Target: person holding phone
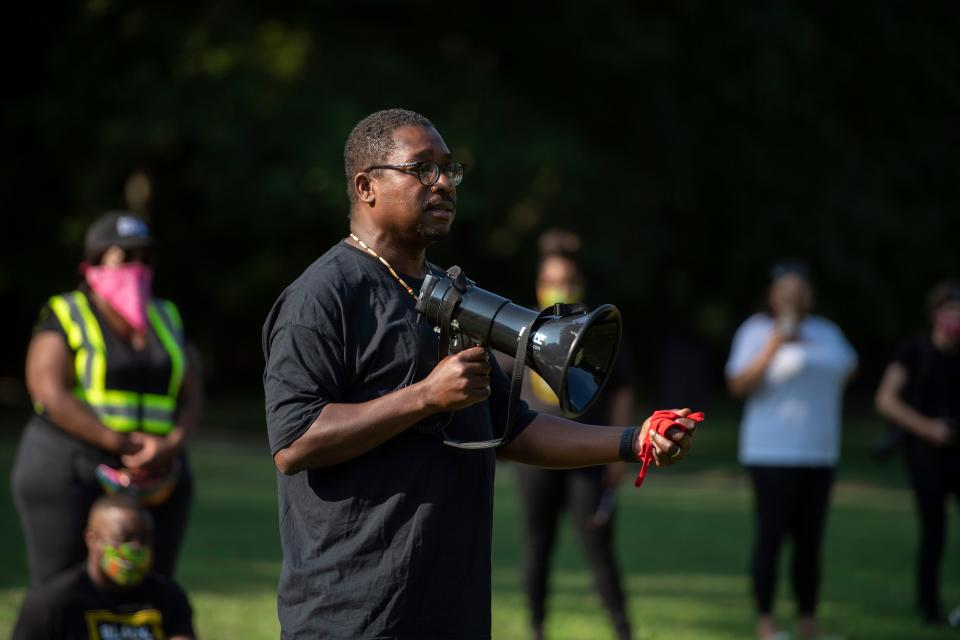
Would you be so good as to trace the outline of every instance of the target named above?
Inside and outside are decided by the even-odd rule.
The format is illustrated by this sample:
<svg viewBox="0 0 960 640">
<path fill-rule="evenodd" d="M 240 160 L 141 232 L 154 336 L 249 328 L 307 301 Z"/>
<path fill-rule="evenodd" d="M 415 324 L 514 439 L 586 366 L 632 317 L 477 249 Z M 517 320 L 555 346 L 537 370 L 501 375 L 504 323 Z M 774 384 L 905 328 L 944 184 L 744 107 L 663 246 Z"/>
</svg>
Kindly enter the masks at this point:
<svg viewBox="0 0 960 640">
<path fill-rule="evenodd" d="M 907 471 L 914 494 L 919 520 L 919 540 L 916 576 L 916 604 L 925 622 L 936 625 L 943 623 L 939 586 L 939 574 L 944 548 L 946 524 L 946 500 L 950 494 L 960 503 L 960 361 L 960 280 L 946 280 L 934 287 L 928 296 L 927 305 L 931 328 L 908 338 L 900 346 L 893 360 L 886 369 L 876 394 L 875 406 L 879 414 L 901 428 L 906 436 L 904 444 Z"/>
<path fill-rule="evenodd" d="M 746 399 L 740 434 L 739 460 L 748 470 L 754 491 L 756 519 L 752 566 L 753 592 L 757 611 L 756 634 L 759 639 L 770 639 L 779 634 L 773 613 L 777 560 L 783 540 L 789 536 L 793 539 L 792 585 L 799 612 L 799 634 L 806 639 L 820 636 L 816 613 L 820 575 L 820 550 L 835 465 L 839 459 L 841 398 L 844 385 L 856 368 L 857 357 L 841 331 L 832 321 L 812 314 L 813 290 L 808 266 L 796 261 L 785 261 L 773 266 L 768 296 L 768 311 L 751 316 L 737 330 L 726 369 L 728 387 L 733 396 Z"/>
</svg>

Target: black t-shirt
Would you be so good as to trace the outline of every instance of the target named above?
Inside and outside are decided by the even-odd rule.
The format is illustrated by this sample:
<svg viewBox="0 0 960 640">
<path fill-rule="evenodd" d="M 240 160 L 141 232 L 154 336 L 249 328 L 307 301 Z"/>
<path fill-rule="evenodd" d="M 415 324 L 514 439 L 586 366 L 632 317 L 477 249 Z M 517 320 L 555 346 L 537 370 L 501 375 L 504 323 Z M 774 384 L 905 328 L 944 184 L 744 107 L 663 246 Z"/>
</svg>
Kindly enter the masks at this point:
<svg viewBox="0 0 960 640">
<path fill-rule="evenodd" d="M 462 450 L 444 445 L 438 433 L 438 417 L 433 417 L 353 460 L 335 466 L 313 469 L 290 476 L 277 474 L 283 564 L 277 601 L 283 638 L 490 638 L 490 561 L 495 454 L 493 450 Z M 266 415 L 271 454 L 283 449 L 304 433 L 327 403 L 358 403 L 372 400 L 425 377 L 436 364 L 438 338 L 425 318 L 418 323 L 413 299 L 376 259 L 340 242 L 309 267 L 278 299 L 264 325 Z M 455 438 L 478 440 L 498 436 L 505 425 L 509 382 L 491 356 L 491 399 L 454 413 L 446 431 Z M 535 416 L 522 402 L 513 434 L 519 433 Z M 421 282 L 403 275 L 405 280 L 418 291 Z"/>
<path fill-rule="evenodd" d="M 960 422 L 960 351 L 948 353 L 936 348 L 929 334 L 917 334 L 902 342 L 894 359 L 908 371 L 908 380 L 901 393 L 902 399 L 915 409 L 929 417 L 939 417 Z"/>
<path fill-rule="evenodd" d="M 929 333 L 913 335 L 900 345 L 894 360 L 907 369 L 908 377 L 900 397 L 909 405 L 926 416 L 934 418 L 943 418 L 951 422 L 955 429 L 960 430 L 960 352 L 947 353 L 935 347 Z M 949 459 L 952 467 L 960 469 L 960 446 L 955 444 L 939 453 Z M 913 438 L 912 446 L 933 450 L 932 446 Z"/>
<path fill-rule="evenodd" d="M 148 575 L 141 584 L 121 591 L 110 591 L 97 587 L 90 578 L 84 566 L 79 566 L 59 576 L 48 584 L 30 591 L 24 601 L 13 634 L 13 640 L 150 640 L 180 635 L 194 637 L 191 609 L 185 594 L 174 582 L 155 574 Z"/>
</svg>

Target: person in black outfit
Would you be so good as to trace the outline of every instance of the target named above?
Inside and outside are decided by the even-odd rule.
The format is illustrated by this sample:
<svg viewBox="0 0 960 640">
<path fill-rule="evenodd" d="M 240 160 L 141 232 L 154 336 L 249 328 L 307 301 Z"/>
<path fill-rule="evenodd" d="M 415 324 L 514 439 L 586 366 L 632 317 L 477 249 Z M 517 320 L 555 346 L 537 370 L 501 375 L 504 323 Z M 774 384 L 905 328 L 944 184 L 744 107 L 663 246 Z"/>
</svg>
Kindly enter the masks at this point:
<svg viewBox="0 0 960 640">
<path fill-rule="evenodd" d="M 951 494 L 960 506 L 960 281 L 951 280 L 940 283 L 929 294 L 927 307 L 932 327 L 929 331 L 912 336 L 903 342 L 885 372 L 876 395 L 875 406 L 881 415 L 904 430 L 907 435 L 905 443 L 906 467 L 914 495 L 920 528 L 916 578 L 916 603 L 925 622 L 942 625 L 943 617 L 939 586 L 939 569 L 943 554 L 946 526 L 946 500 Z"/>
<path fill-rule="evenodd" d="M 98 219 L 87 232 L 85 247 L 84 282 L 77 290 L 52 297 L 42 310 L 27 354 L 26 379 L 36 412 L 27 423 L 16 454 L 11 484 L 26 543 L 31 585 L 41 585 L 84 560 L 83 532 L 89 507 L 106 491 L 136 491 L 155 519 L 155 571 L 171 577 L 185 529 L 192 496 L 192 477 L 184 452 L 186 435 L 198 421 L 200 384 L 187 349 L 178 311 L 171 301 L 150 297 L 152 240 L 145 222 L 129 213 L 110 213 Z M 125 489 L 122 483 L 127 477 L 132 480 Z"/>
<path fill-rule="evenodd" d="M 428 322 L 419 322 L 415 302 L 423 277 L 436 269 L 425 260 L 426 247 L 448 235 L 456 209 L 456 191 L 464 172 L 431 122 L 418 113 L 396 109 L 374 113 L 358 123 L 347 140 L 344 156 L 350 207 L 350 236 L 327 251 L 283 292 L 268 315 L 263 331 L 265 405 L 270 451 L 278 471 L 280 527 L 283 560 L 277 605 L 283 638 L 490 638 L 492 500 L 496 457 L 553 467 L 574 467 L 615 462 L 621 455 L 634 457 L 645 428 L 590 427 L 533 412 L 520 402 L 510 440 L 498 448 L 467 449 L 444 445 L 441 427 L 451 439 L 481 441 L 503 434 L 508 412 L 509 381 L 485 347 L 472 347 L 438 361 L 438 339 Z M 668 437 L 651 434 L 660 465 L 684 457 L 691 437 L 677 429 Z"/>
<path fill-rule="evenodd" d="M 101 496 L 91 509 L 84 539 L 88 551 L 86 561 L 45 584 L 30 590 L 22 604 L 12 640 L 113 640 L 122 638 L 188 640 L 194 637 L 191 608 L 183 590 L 173 581 L 149 571 L 151 552 L 152 519 L 130 495 Z"/>
<path fill-rule="evenodd" d="M 526 465 L 517 465 L 517 475 L 522 504 L 525 538 L 523 580 L 529 607 L 533 638 L 543 638 L 551 558 L 561 513 L 568 509 L 581 546 L 589 562 L 600 598 L 609 615 L 619 639 L 631 638 L 631 630 L 613 544 L 615 492 L 625 472 L 626 463 L 622 461 L 608 465 L 566 470 L 544 469 Z M 536 287 L 538 308 L 546 308 L 558 302 L 575 304 L 583 301 L 584 280 L 576 260 L 580 245 L 579 237 L 569 232 L 553 229 L 542 234 L 539 241 L 541 255 Z M 589 424 L 624 426 L 631 422 L 633 409 L 633 369 L 623 347 L 602 393 L 593 406 L 577 421 Z M 522 397 L 534 411 L 562 416 L 556 395 L 537 373 L 529 372 L 524 381 Z M 501 366 L 509 370 L 513 359 L 498 356 Z"/>
</svg>

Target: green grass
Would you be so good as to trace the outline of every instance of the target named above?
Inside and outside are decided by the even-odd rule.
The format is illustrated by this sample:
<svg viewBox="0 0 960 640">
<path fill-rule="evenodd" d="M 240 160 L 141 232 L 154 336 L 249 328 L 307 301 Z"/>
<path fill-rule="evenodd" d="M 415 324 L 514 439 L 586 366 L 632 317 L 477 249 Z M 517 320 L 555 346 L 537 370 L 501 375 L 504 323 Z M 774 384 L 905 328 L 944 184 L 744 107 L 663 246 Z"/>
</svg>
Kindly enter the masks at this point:
<svg viewBox="0 0 960 640">
<path fill-rule="evenodd" d="M 653 471 L 641 491 L 626 485 L 620 495 L 617 541 L 638 638 L 704 639 L 743 638 L 752 636 L 752 609 L 746 572 L 751 533 L 750 494 L 735 461 L 735 421 L 714 418 L 696 437 L 696 453 L 680 470 Z M 199 491 L 178 575 L 193 601 L 198 632 L 204 638 L 277 638 L 275 592 L 280 560 L 275 501 L 275 477 L 260 434 L 229 438 L 210 431 L 191 447 Z M 918 625 L 912 610 L 912 581 L 915 528 L 912 506 L 898 462 L 878 466 L 868 459 L 867 448 L 878 427 L 869 421 L 854 421 L 845 436 L 844 457 L 828 523 L 821 613 L 827 630 L 846 638 L 917 639 L 943 637 Z M 520 530 L 513 469 L 502 464 L 497 475 L 493 561 L 493 636 L 499 640 L 526 638 L 526 609 L 519 586 Z M 548 627 L 551 639 L 613 638 L 569 528 L 564 526 L 555 558 Z M 0 568 L 0 637 L 8 637 L 27 580 L 22 539 L 10 496 L 8 479 L 18 428 L 10 424 L 0 442 L 0 540 L 4 553 Z M 948 606 L 960 605 L 960 528 L 953 512 L 942 585 Z M 779 589 L 778 612 L 788 621 L 793 610 L 784 578 Z"/>
</svg>

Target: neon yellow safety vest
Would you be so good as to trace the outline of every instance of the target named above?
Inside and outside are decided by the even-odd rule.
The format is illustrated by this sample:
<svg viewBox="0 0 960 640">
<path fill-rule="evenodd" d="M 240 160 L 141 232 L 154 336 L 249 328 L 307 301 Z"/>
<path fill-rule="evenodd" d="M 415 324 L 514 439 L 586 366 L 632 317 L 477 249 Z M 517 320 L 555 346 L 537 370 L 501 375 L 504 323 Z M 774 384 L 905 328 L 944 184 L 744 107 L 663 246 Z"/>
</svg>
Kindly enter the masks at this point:
<svg viewBox="0 0 960 640">
<path fill-rule="evenodd" d="M 176 416 L 177 400 L 185 369 L 185 346 L 181 318 L 175 305 L 168 300 L 155 299 L 148 305 L 147 312 L 150 324 L 170 358 L 171 372 L 167 394 L 156 394 L 106 388 L 107 354 L 100 325 L 92 311 L 86 295 L 80 291 L 50 297 L 49 304 L 65 331 L 70 348 L 75 352 L 75 395 L 91 407 L 103 423 L 111 429 L 122 432 L 142 431 L 163 436 L 172 430 Z"/>
</svg>

